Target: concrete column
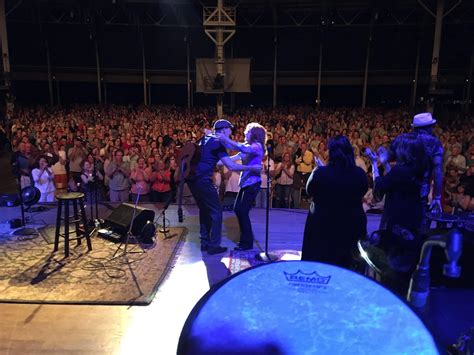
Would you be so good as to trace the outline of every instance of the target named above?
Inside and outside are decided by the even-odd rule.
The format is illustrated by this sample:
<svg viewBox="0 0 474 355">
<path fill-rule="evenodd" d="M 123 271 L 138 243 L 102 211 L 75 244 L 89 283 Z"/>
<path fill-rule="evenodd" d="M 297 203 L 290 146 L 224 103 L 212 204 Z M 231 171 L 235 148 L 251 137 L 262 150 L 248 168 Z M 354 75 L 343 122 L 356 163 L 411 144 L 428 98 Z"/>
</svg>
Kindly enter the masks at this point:
<svg viewBox="0 0 474 355">
<path fill-rule="evenodd" d="M 101 78 L 101 73 L 99 56 L 98 45 L 96 35 L 94 35 L 95 54 L 96 58 L 96 67 L 97 77 L 98 103 L 101 104 L 102 104 L 102 97 Z"/>
<path fill-rule="evenodd" d="M 417 45 L 417 51 L 416 56 L 415 67 L 414 78 L 412 82 L 412 91 L 411 104 L 410 102 L 411 107 L 415 107 L 416 103 L 417 86 L 418 82 L 419 65 L 420 55 L 421 41 L 419 38 Z"/>
<path fill-rule="evenodd" d="M 10 67 L 9 54 L 8 41 L 6 21 L 5 4 L 5 0 L 0 0 L 0 44 L 2 51 L 2 58 L 4 77 L 4 84 L 6 87 L 10 87 Z"/>
<path fill-rule="evenodd" d="M 322 60 L 323 56 L 322 52 L 323 48 L 323 34 L 321 30 L 320 42 L 319 51 L 319 59 L 318 70 L 317 89 L 317 100 L 316 98 L 317 107 L 319 108 L 321 104 L 321 87 L 322 67 Z"/>
<path fill-rule="evenodd" d="M 48 82 L 49 93 L 50 101 L 50 106 L 53 106 L 54 104 L 53 84 L 52 77 L 52 73 L 50 55 L 49 45 L 49 41 L 46 39 L 45 43 L 46 51 L 47 66 Z"/>
<path fill-rule="evenodd" d="M 366 58 L 365 66 L 364 79 L 363 89 L 362 102 L 362 108 L 365 108 L 366 106 L 367 91 L 368 79 L 369 61 L 370 55 L 370 51 L 372 39 L 373 28 L 373 24 L 371 24 L 369 28 L 369 33 L 367 45 Z"/>
<path fill-rule="evenodd" d="M 187 60 L 187 105 L 188 109 L 191 108 L 191 98 L 192 92 L 190 66 L 191 66 L 190 59 L 190 51 L 189 34 L 186 34 L 185 39 L 186 44 Z"/>
<path fill-rule="evenodd" d="M 143 84 L 143 93 L 144 105 L 147 106 L 148 104 L 148 93 L 147 86 L 146 71 L 146 67 L 145 48 L 143 36 L 143 33 L 140 33 L 141 48 L 142 54 L 142 64 Z"/>
<path fill-rule="evenodd" d="M 466 93 L 465 98 L 464 109 L 465 113 L 470 113 L 471 111 L 472 103 L 470 102 L 471 98 L 471 90 L 473 78 L 474 70 L 474 49 L 473 49 L 471 54 L 471 58 L 469 72 L 468 77 L 465 79 L 467 80 L 466 87 Z"/>
<path fill-rule="evenodd" d="M 273 78 L 273 108 L 276 108 L 277 104 L 277 76 L 278 56 L 278 49 L 277 36 L 275 33 L 274 38 L 274 59 Z"/>
</svg>

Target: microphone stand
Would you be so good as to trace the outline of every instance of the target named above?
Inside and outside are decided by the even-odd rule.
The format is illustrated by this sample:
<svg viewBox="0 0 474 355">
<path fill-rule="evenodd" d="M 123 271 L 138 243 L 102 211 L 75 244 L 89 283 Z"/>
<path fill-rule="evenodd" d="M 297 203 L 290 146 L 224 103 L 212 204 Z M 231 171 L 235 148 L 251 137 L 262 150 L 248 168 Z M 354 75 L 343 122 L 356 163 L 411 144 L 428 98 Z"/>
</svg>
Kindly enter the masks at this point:
<svg viewBox="0 0 474 355">
<path fill-rule="evenodd" d="M 93 191 L 88 191 L 89 196 L 91 201 L 90 200 L 90 204 L 91 216 L 89 222 L 90 225 L 93 226 L 95 225 L 94 221 L 99 219 L 98 208 L 98 183 L 99 181 L 97 173 L 97 160 L 95 156 L 93 156 L 93 176 L 94 180 L 92 185 L 93 187 Z M 92 144 L 87 139 L 83 138 L 79 139 L 88 146 L 86 147 L 91 151 L 91 155 L 94 148 Z M 93 195 L 94 196 L 95 212 L 95 219 L 94 217 L 92 199 Z"/>
<path fill-rule="evenodd" d="M 114 259 L 119 251 L 122 249 L 122 252 L 117 256 L 124 256 L 128 254 L 129 253 L 146 253 L 146 251 L 142 246 L 140 242 L 137 237 L 132 234 L 132 228 L 135 220 L 137 208 L 137 205 L 140 198 L 141 188 L 142 187 L 138 186 L 138 193 L 135 201 L 133 213 L 125 241 L 125 242 L 122 241 L 117 249 L 113 255 L 112 259 Z M 141 250 L 136 251 L 132 250 L 128 250 L 128 246 L 131 238 L 133 238 L 140 248 Z M 123 250 L 122 246 L 124 246 Z"/>
<path fill-rule="evenodd" d="M 273 255 L 268 252 L 269 236 L 269 216 L 270 194 L 270 184 L 271 180 L 270 171 L 270 153 L 271 147 L 267 146 L 267 180 L 266 203 L 266 219 L 265 242 L 265 251 L 259 253 L 255 255 L 255 259 L 259 261 L 266 262 L 272 262 L 277 260 L 279 258 L 275 255 Z"/>
</svg>

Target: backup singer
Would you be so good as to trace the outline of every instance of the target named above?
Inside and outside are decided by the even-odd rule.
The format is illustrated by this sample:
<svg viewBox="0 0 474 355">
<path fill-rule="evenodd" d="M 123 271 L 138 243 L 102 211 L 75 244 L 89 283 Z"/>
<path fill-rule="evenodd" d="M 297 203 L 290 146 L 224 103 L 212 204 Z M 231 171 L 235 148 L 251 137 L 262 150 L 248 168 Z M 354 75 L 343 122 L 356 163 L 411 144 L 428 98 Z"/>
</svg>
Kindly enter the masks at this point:
<svg viewBox="0 0 474 355">
<path fill-rule="evenodd" d="M 253 249 L 254 238 L 249 213 L 252 206 L 260 189 L 261 181 L 261 176 L 260 172 L 252 171 L 241 171 L 239 183 L 240 189 L 236 198 L 233 210 L 237 216 L 240 229 L 240 238 L 239 245 L 233 249 L 240 251 Z M 244 166 L 261 164 L 265 151 L 264 147 L 265 145 L 266 131 L 264 127 L 257 123 L 249 123 L 245 130 L 245 143 L 237 143 L 224 134 L 217 134 L 219 140 L 232 149 L 241 151 L 232 157 L 232 159 L 241 159 Z"/>
<path fill-rule="evenodd" d="M 319 168 L 312 171 L 306 187 L 307 195 L 313 198 L 307 218 L 305 226 L 302 254 L 302 260 L 325 262 L 343 267 L 350 268 L 352 261 L 352 252 L 356 246 L 357 240 L 365 236 L 367 220 L 362 205 L 362 199 L 368 188 L 368 182 L 365 172 L 355 164 L 353 149 L 347 137 L 338 135 L 329 141 L 329 161 L 327 166 L 323 166 L 321 161 L 315 161 Z"/>
</svg>

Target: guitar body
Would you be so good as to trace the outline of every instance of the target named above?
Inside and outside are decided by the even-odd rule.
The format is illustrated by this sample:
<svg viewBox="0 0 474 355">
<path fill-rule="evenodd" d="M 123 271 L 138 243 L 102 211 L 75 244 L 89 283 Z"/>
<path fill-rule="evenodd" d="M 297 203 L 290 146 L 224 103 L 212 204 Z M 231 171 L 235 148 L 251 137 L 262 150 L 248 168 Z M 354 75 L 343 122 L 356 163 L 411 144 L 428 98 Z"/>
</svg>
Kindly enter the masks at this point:
<svg viewBox="0 0 474 355">
<path fill-rule="evenodd" d="M 185 179 L 195 172 L 195 169 L 200 159 L 200 147 L 196 143 L 188 142 L 180 149 L 177 162 L 178 166 L 175 173 L 175 181 L 178 182 L 179 180 L 178 195 L 178 219 L 181 224 L 184 220 L 183 218 L 182 203 L 183 191 Z"/>
</svg>

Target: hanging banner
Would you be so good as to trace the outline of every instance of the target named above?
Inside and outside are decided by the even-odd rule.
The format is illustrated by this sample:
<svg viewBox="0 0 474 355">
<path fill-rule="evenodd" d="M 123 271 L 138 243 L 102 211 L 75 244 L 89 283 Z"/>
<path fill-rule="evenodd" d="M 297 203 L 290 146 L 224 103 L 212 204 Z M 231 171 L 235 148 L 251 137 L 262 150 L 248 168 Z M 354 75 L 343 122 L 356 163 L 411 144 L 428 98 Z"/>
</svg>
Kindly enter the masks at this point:
<svg viewBox="0 0 474 355">
<path fill-rule="evenodd" d="M 227 58 L 224 67 L 224 75 L 221 76 L 217 75 L 217 68 L 214 58 L 196 58 L 196 92 L 209 93 L 215 93 L 234 92 L 247 93 L 251 92 L 250 81 L 250 58 Z"/>
</svg>

